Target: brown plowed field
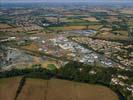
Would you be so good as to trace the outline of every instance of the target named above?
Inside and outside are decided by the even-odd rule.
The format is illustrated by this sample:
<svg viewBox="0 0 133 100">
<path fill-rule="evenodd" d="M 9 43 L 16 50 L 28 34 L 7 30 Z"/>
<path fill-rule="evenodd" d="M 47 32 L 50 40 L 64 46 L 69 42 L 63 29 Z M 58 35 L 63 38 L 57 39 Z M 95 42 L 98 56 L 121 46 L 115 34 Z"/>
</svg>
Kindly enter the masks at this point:
<svg viewBox="0 0 133 100">
<path fill-rule="evenodd" d="M 21 92 L 17 98 L 17 100 L 118 100 L 118 98 L 116 94 L 111 90 L 110 89 L 103 86 L 80 83 L 69 81 L 57 79 L 46 80 L 38 79 L 33 79 L 27 78 L 25 84 L 22 89 Z M 20 78 L 8 78 L 6 79 L 0 79 L 0 100 L 14 100 L 15 95 L 18 85 Z"/>
</svg>

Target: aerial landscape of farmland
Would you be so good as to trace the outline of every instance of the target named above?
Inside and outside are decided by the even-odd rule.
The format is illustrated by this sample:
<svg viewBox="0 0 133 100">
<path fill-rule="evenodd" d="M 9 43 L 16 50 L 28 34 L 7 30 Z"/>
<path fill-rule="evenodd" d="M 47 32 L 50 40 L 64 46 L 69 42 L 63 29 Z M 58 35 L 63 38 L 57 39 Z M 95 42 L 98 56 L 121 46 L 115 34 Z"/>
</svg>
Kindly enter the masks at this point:
<svg viewBox="0 0 133 100">
<path fill-rule="evenodd" d="M 85 1 L 77 0 L 67 0 L 69 1 L 55 0 L 48 1 L 46 0 L 23 0 L 25 1 L 17 0 L 1 0 L 0 3 L 0 100 L 133 100 L 133 1 L 131 0 L 84 0 Z"/>
</svg>

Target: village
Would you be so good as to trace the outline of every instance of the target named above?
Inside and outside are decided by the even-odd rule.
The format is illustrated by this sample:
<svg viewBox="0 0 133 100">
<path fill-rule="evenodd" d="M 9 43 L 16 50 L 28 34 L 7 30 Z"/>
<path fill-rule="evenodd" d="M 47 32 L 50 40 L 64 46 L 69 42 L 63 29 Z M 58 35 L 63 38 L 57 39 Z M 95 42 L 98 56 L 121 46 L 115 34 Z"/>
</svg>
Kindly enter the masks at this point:
<svg viewBox="0 0 133 100">
<path fill-rule="evenodd" d="M 132 66 L 133 64 L 133 53 L 132 51 L 130 52 L 127 51 L 126 48 L 133 48 L 133 45 L 128 45 L 126 46 L 121 43 L 115 42 L 110 42 L 110 41 L 95 39 L 94 41 L 92 38 L 82 37 L 76 37 L 72 38 L 72 39 L 83 44 L 86 44 L 95 51 L 102 53 L 103 55 L 111 58 L 114 59 L 118 60 L 119 62 L 126 66 Z"/>
</svg>

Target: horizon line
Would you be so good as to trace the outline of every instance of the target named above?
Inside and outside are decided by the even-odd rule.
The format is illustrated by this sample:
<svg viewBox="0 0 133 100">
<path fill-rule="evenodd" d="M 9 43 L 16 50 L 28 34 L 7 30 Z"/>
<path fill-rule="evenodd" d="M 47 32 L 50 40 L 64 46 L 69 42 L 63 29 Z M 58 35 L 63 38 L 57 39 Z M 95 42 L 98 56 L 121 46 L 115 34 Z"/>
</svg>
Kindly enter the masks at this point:
<svg viewBox="0 0 133 100">
<path fill-rule="evenodd" d="M 133 2 L 133 1 L 107 1 L 109 2 L 101 1 L 66 1 L 64 2 L 60 1 L 62 2 L 58 1 L 52 1 L 54 2 L 50 1 L 1 1 L 1 3 L 129 3 Z"/>
</svg>

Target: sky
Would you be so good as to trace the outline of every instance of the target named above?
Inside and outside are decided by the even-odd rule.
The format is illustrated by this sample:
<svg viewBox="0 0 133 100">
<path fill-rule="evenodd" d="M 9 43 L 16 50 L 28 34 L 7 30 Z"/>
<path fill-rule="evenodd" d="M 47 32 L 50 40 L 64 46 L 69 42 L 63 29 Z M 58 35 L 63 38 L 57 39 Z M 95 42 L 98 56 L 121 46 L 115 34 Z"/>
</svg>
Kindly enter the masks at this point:
<svg viewBox="0 0 133 100">
<path fill-rule="evenodd" d="M 133 2 L 133 0 L 0 0 L 0 2 Z"/>
</svg>

